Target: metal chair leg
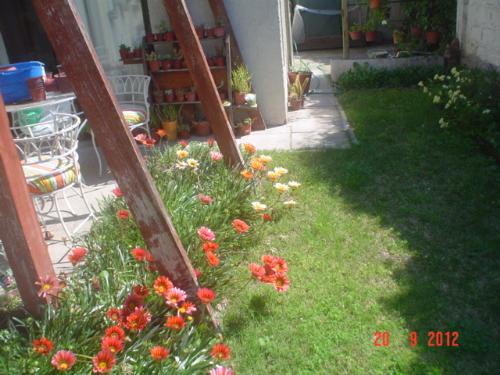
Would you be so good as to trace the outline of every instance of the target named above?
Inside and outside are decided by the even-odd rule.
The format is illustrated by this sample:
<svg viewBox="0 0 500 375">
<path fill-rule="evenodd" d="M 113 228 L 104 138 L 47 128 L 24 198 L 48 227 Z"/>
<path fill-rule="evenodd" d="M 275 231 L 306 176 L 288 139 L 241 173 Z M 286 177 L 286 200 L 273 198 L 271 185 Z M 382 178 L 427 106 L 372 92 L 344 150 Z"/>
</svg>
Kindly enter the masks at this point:
<svg viewBox="0 0 500 375">
<path fill-rule="evenodd" d="M 91 130 L 90 132 L 93 146 L 98 160 L 99 166 L 99 176 L 102 177 L 102 163 L 100 155 L 95 141 L 95 137 L 93 131 Z"/>
<path fill-rule="evenodd" d="M 63 198 L 67 206 L 72 214 L 72 215 L 76 215 L 76 214 L 70 203 L 67 198 L 66 193 L 66 192 L 64 189 L 62 192 L 63 196 Z"/>
<path fill-rule="evenodd" d="M 65 232 L 68 237 L 68 239 L 72 240 L 72 235 L 69 231 L 65 223 L 59 206 L 56 195 L 55 194 L 51 197 L 54 201 L 56 209 L 57 214 Z"/>
</svg>

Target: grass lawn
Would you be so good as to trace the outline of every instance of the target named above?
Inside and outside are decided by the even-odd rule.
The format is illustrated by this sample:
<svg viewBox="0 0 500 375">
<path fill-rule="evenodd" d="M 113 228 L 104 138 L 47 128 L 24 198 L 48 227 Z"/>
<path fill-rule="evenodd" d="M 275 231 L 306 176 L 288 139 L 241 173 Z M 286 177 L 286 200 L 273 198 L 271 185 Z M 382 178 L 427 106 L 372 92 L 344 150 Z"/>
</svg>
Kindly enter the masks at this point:
<svg viewBox="0 0 500 375">
<path fill-rule="evenodd" d="M 439 113 L 419 91 L 411 89 L 353 91 L 343 95 L 341 101 L 361 144 L 348 150 L 272 153 L 277 165 L 284 164 L 302 184 L 297 212 L 268 229 L 262 242 L 254 246 L 248 260 L 257 261 L 264 252 L 283 256 L 289 263 L 291 287 L 287 293 L 278 294 L 269 286 L 252 283 L 231 303 L 224 320 L 228 342 L 233 349 L 236 373 L 241 374 L 491 374 L 500 372 L 499 321 L 500 259 L 500 172 L 497 166 L 477 151 L 468 141 L 437 128 Z M 458 331 L 460 347 L 428 347 L 428 331 Z M 389 347 L 376 347 L 373 340 L 375 331 L 390 333 Z M 411 348 L 408 337 L 411 331 L 418 332 L 418 344 Z"/>
</svg>

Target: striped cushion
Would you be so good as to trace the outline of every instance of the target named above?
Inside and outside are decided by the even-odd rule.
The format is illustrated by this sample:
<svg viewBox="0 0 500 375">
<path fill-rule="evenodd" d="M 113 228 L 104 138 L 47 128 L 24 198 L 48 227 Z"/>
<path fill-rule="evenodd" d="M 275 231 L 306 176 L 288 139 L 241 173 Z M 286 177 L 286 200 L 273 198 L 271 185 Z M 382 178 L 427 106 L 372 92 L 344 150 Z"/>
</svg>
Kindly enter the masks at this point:
<svg viewBox="0 0 500 375">
<path fill-rule="evenodd" d="M 77 168 L 69 158 L 63 159 L 54 159 L 40 162 L 35 164 L 23 165 L 23 169 L 28 185 L 30 193 L 38 195 L 50 193 L 63 188 L 75 182 L 77 178 Z"/>
<path fill-rule="evenodd" d="M 121 109 L 126 121 L 127 121 L 129 125 L 136 125 L 144 123 L 146 120 L 146 112 L 144 108 L 142 106 L 130 104 L 121 104 Z"/>
</svg>

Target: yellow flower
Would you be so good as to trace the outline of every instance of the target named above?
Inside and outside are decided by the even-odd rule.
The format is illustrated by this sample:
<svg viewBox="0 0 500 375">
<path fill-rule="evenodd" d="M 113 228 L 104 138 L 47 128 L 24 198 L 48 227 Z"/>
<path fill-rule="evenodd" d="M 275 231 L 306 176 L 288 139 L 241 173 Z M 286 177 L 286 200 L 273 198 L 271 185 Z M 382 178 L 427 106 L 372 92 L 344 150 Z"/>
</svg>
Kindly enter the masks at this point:
<svg viewBox="0 0 500 375">
<path fill-rule="evenodd" d="M 187 163 L 189 167 L 195 169 L 199 166 L 199 162 L 195 159 L 189 158 L 191 159 L 187 159 Z"/>
<path fill-rule="evenodd" d="M 274 167 L 274 172 L 278 174 L 279 177 L 280 175 L 280 178 L 283 174 L 284 175 L 288 173 L 288 170 L 284 168 L 280 167 L 276 167 L 275 169 Z"/>
<path fill-rule="evenodd" d="M 277 173 L 273 171 L 269 171 L 267 174 L 267 176 L 270 180 L 274 182 L 274 181 L 280 177 Z"/>
<path fill-rule="evenodd" d="M 185 161 L 178 161 L 176 164 L 176 168 L 182 170 L 186 169 L 188 165 L 187 164 Z"/>
<path fill-rule="evenodd" d="M 251 168 L 257 171 L 263 170 L 265 167 L 265 165 L 260 161 L 256 158 L 255 158 L 251 160 L 250 164 Z"/>
<path fill-rule="evenodd" d="M 290 188 L 295 189 L 301 186 L 301 184 L 299 182 L 295 181 L 290 181 L 289 180 L 288 185 Z"/>
<path fill-rule="evenodd" d="M 267 205 L 261 203 L 257 201 L 253 202 L 251 204 L 253 208 L 256 212 L 261 212 L 267 209 Z"/>
<path fill-rule="evenodd" d="M 177 153 L 177 157 L 181 160 L 185 158 L 189 155 L 188 151 L 184 150 L 179 150 L 175 153 Z"/>
<path fill-rule="evenodd" d="M 293 200 L 289 200 L 284 202 L 283 202 L 286 207 L 289 208 L 290 208 L 296 205 L 297 203 L 297 202 Z"/>
<path fill-rule="evenodd" d="M 241 176 L 247 180 L 251 180 L 253 177 L 254 176 L 253 173 L 245 169 L 246 170 L 244 170 L 240 172 Z"/>
<path fill-rule="evenodd" d="M 272 157 L 267 155 L 260 155 L 259 157 L 259 161 L 265 164 L 266 164 L 272 161 Z"/>
<path fill-rule="evenodd" d="M 274 186 L 277 191 L 281 193 L 283 193 L 289 190 L 289 186 L 285 184 L 279 183 L 274 184 Z"/>
<path fill-rule="evenodd" d="M 256 150 L 255 146 L 249 143 L 245 143 L 244 145 L 243 143 L 243 147 L 246 152 L 251 155 L 255 153 L 256 151 Z"/>
</svg>

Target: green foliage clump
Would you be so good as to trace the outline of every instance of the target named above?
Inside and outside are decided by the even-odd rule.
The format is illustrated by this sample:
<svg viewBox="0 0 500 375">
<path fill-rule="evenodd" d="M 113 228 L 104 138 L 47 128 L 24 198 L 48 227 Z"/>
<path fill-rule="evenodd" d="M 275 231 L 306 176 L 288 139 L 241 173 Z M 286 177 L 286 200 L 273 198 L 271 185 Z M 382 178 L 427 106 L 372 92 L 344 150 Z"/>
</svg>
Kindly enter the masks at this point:
<svg viewBox="0 0 500 375">
<path fill-rule="evenodd" d="M 233 90 L 242 93 L 247 93 L 251 92 L 251 75 L 245 65 L 238 65 L 232 72 L 231 78 L 231 82 Z"/>
</svg>

